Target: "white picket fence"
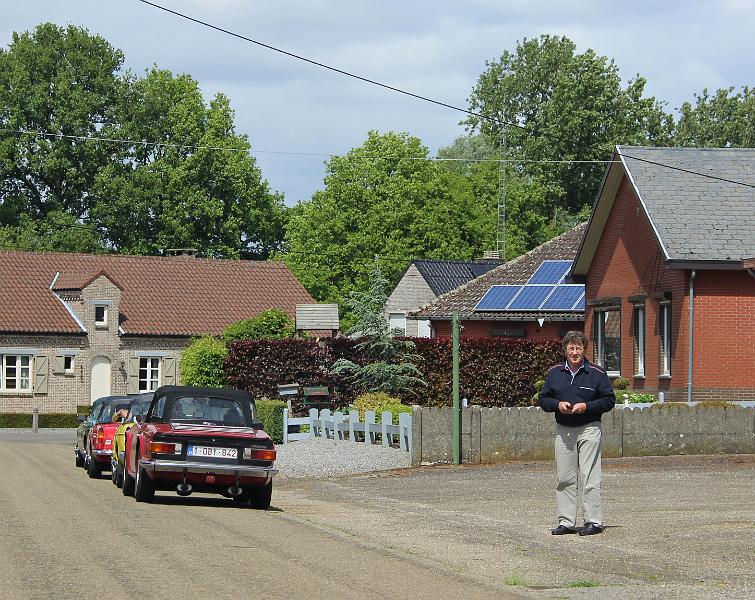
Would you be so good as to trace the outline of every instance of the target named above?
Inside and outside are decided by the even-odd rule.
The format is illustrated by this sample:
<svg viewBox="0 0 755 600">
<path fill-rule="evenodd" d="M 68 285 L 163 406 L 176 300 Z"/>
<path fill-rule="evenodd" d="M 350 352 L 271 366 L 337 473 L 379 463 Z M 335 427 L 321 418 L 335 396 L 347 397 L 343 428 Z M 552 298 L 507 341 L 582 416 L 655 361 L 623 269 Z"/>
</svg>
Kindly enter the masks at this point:
<svg viewBox="0 0 755 600">
<path fill-rule="evenodd" d="M 354 409 L 347 414 L 339 411 L 332 412 L 328 409 L 319 410 L 312 408 L 307 417 L 289 418 L 289 410 L 284 408 L 283 443 L 322 436 L 339 441 L 358 442 L 362 441 L 377 445 L 377 434 L 380 434 L 382 446 L 396 446 L 395 438 L 398 437 L 398 446 L 401 450 L 408 451 L 411 455 L 412 441 L 412 415 L 408 413 L 399 413 L 399 425 L 392 425 L 392 413 L 387 411 L 381 414 L 381 423 L 376 423 L 376 416 L 374 411 L 366 411 L 364 422 L 360 421 L 359 412 Z M 304 425 L 309 426 L 309 431 L 304 433 L 289 433 L 289 426 Z"/>
</svg>

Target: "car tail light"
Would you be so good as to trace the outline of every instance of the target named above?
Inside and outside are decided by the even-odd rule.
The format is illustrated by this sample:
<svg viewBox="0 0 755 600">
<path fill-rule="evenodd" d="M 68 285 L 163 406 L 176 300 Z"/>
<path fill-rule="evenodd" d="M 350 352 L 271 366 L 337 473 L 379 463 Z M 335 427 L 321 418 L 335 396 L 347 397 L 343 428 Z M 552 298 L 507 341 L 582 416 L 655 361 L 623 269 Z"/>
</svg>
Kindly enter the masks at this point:
<svg viewBox="0 0 755 600">
<path fill-rule="evenodd" d="M 263 449 L 245 448 L 243 455 L 244 459 L 249 460 L 255 460 L 274 461 L 277 455 L 276 450 L 272 449 Z"/>
<path fill-rule="evenodd" d="M 153 454 L 180 454 L 182 449 L 182 444 L 178 443 L 158 442 L 150 442 L 150 452 Z"/>
</svg>

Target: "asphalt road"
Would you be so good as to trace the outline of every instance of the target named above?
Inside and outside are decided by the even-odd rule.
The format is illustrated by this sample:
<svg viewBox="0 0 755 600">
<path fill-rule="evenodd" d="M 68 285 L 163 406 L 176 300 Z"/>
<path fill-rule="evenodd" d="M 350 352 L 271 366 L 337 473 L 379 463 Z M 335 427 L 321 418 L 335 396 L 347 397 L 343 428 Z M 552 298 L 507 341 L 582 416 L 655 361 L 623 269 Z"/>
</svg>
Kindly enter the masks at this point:
<svg viewBox="0 0 755 600">
<path fill-rule="evenodd" d="M 71 434 L 34 434 L 0 433 L 0 598 L 261 598 L 280 599 L 303 598 L 502 598 L 515 597 L 514 590 L 489 585 L 433 561 L 395 551 L 342 532 L 315 525 L 278 503 L 275 491 L 271 511 L 234 508 L 229 500 L 207 495 L 186 498 L 158 494 L 154 504 L 142 504 L 123 496 L 107 477 L 94 480 L 74 465 Z"/>
<path fill-rule="evenodd" d="M 149 506 L 124 497 L 107 479 L 91 480 L 73 465 L 71 434 L 24 434 L 0 432 L 0 598 L 174 598 L 431 598 L 642 599 L 646 598 L 749 599 L 755 595 L 755 456 L 661 457 L 604 460 L 605 532 L 597 537 L 550 536 L 554 515 L 552 463 L 517 463 L 485 467 L 427 467 L 339 478 L 281 480 L 273 492 L 273 509 L 266 512 L 236 509 L 227 500 L 206 496 L 161 495 Z"/>
</svg>

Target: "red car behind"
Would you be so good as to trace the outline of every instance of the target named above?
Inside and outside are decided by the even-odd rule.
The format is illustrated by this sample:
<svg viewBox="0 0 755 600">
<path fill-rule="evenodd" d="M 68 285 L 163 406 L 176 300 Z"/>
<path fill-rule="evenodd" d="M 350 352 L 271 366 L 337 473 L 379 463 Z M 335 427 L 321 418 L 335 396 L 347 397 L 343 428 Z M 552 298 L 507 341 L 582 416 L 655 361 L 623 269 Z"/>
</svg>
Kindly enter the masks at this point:
<svg viewBox="0 0 755 600">
<path fill-rule="evenodd" d="M 113 441 L 116 430 L 120 424 L 120 418 L 114 421 L 119 411 L 128 409 L 130 398 L 114 397 L 105 401 L 96 418 L 95 423 L 87 434 L 86 447 L 85 466 L 88 475 L 93 478 L 98 477 L 102 471 L 110 469 L 113 447 Z"/>
<path fill-rule="evenodd" d="M 126 455 L 123 488 L 124 495 L 134 495 L 137 501 L 151 501 L 156 490 L 171 490 L 182 496 L 187 496 L 194 492 L 215 493 L 232 498 L 238 505 L 266 509 L 270 506 L 276 454 L 272 440 L 257 421 L 254 402 L 247 392 L 234 390 L 180 386 L 163 386 L 156 391 L 149 409 L 142 420 L 126 432 Z"/>
</svg>

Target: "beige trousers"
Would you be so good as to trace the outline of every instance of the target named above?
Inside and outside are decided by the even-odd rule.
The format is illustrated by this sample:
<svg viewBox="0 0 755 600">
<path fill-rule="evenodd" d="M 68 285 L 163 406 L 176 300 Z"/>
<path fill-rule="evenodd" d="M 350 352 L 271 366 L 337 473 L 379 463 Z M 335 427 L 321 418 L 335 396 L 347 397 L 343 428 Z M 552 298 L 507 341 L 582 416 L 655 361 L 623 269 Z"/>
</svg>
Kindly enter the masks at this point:
<svg viewBox="0 0 755 600">
<path fill-rule="evenodd" d="M 601 488 L 601 467 L 602 429 L 599 421 L 582 426 L 570 427 L 556 424 L 555 447 L 555 454 L 557 477 L 556 498 L 559 524 L 572 528 L 576 528 L 577 510 L 577 490 L 578 478 L 581 482 L 583 513 L 584 521 L 602 525 Z"/>
</svg>

